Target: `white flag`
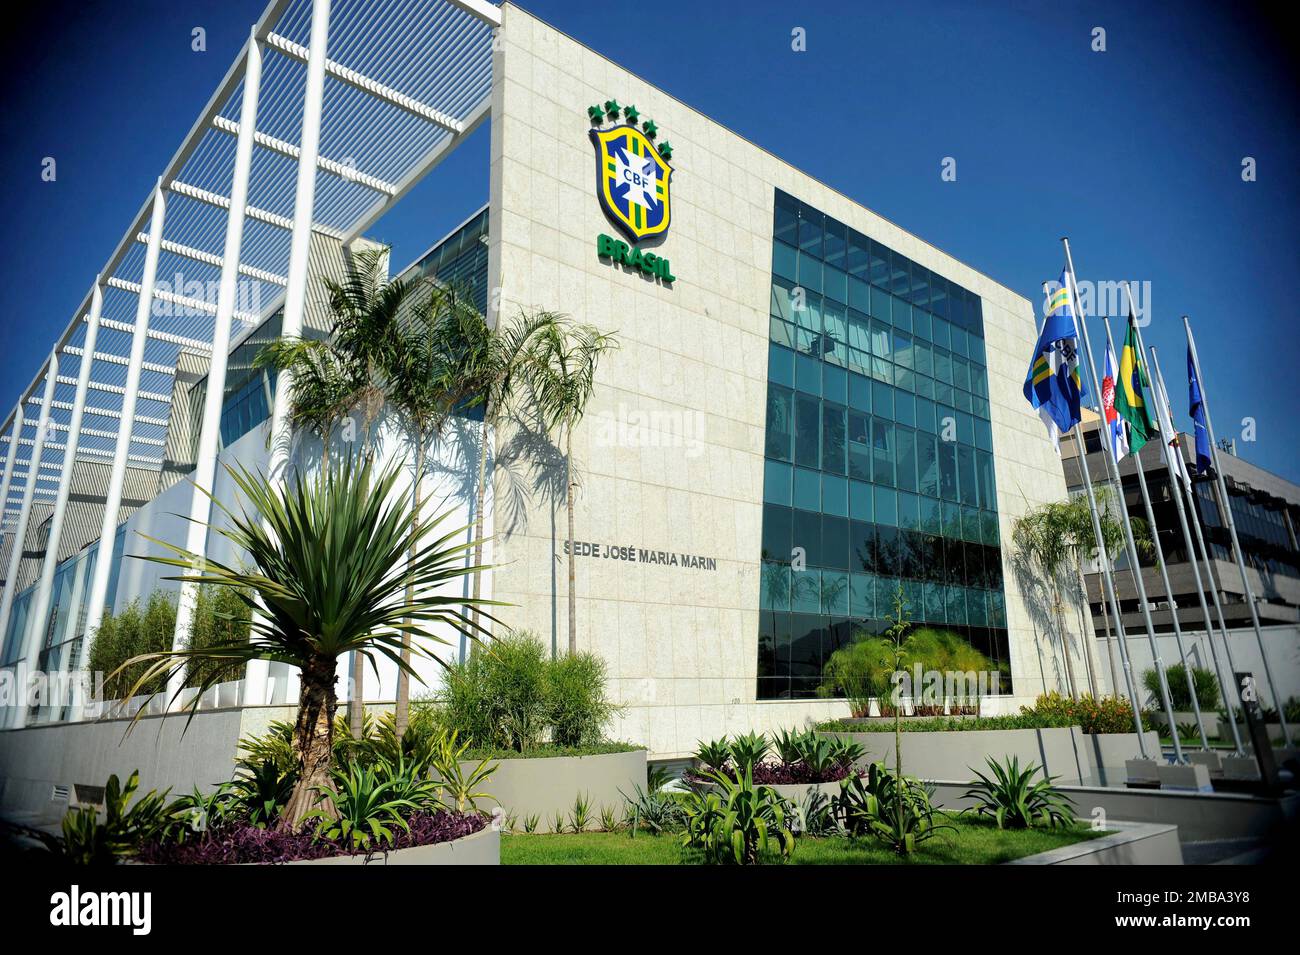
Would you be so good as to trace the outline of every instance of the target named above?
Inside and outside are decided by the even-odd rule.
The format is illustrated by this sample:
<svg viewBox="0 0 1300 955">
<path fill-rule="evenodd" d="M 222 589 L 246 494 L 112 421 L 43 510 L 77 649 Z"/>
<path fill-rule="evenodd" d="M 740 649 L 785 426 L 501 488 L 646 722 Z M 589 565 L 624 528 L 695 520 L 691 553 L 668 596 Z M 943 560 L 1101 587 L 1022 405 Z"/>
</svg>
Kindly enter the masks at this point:
<svg viewBox="0 0 1300 955">
<path fill-rule="evenodd" d="M 1118 362 L 1108 337 L 1103 380 L 1101 384 L 1102 395 L 1101 400 L 1103 425 L 1110 444 L 1113 458 L 1117 463 L 1129 453 L 1129 442 L 1124 420 L 1119 415 L 1115 407 L 1116 385 L 1118 370 Z"/>
</svg>

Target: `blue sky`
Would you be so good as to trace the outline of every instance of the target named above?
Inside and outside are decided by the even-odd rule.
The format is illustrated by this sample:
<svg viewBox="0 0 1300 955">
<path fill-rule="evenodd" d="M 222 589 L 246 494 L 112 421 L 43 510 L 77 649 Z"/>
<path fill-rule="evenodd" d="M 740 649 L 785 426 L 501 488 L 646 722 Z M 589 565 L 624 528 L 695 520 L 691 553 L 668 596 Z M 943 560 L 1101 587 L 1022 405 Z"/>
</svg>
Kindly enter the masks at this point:
<svg viewBox="0 0 1300 955">
<path fill-rule="evenodd" d="M 1243 457 L 1300 481 L 1296 323 L 1290 312 L 1300 229 L 1300 137 L 1294 93 L 1298 71 L 1276 38 L 1287 35 L 1281 23 L 1245 5 L 986 2 L 833 3 L 657 4 L 563 0 L 531 0 L 526 8 L 739 133 L 1027 297 L 1061 268 L 1060 235 L 1070 235 L 1080 279 L 1150 281 L 1152 322 L 1144 334 L 1158 348 L 1185 429 L 1181 314 L 1192 316 L 1217 431 L 1237 438 Z M 7 294 L 0 329 L 0 404 L 8 404 L 28 382 L 227 67 L 263 6 L 261 0 L 51 3 L 9 14 L 3 85 L 6 126 L 0 207 L 8 238 L 0 276 Z M 375 229 L 403 264 L 486 201 L 486 132 L 482 132 Z M 190 51 L 192 27 L 207 29 L 208 53 Z M 58 182 L 40 181 L 44 156 L 58 159 Z M 1242 182 L 1241 162 L 1248 155 L 1257 161 L 1258 181 Z M 940 180 L 943 157 L 956 158 L 956 182 Z M 1091 51 L 1093 28 L 1106 29 L 1106 53 Z M 793 28 L 806 30 L 807 51 L 791 51 Z M 1254 443 L 1240 442 L 1243 417 L 1256 422 Z"/>
</svg>

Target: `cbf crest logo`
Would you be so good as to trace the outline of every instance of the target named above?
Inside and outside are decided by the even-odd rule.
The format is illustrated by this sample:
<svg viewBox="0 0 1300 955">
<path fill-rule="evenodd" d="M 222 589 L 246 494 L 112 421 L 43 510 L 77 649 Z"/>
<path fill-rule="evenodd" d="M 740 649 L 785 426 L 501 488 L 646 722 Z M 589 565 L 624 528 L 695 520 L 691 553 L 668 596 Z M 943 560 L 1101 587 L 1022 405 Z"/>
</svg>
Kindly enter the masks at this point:
<svg viewBox="0 0 1300 955">
<path fill-rule="evenodd" d="M 671 143 L 655 145 L 658 131 L 653 119 L 642 122 L 635 106 L 622 107 L 612 98 L 602 106 L 593 106 L 588 111 L 593 124 L 608 122 L 616 125 L 590 130 L 590 138 L 595 148 L 597 165 L 596 192 L 606 215 L 634 244 L 667 233 L 671 222 Z"/>
</svg>

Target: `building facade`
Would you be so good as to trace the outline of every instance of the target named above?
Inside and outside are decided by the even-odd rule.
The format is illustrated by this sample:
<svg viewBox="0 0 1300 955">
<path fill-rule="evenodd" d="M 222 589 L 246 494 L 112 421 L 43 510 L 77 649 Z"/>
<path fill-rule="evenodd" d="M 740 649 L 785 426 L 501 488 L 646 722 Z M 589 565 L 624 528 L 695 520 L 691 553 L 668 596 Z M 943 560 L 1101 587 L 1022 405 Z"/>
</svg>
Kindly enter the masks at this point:
<svg viewBox="0 0 1300 955">
<path fill-rule="evenodd" d="M 431 17 L 470 30 L 484 98 L 439 117 L 450 134 L 420 162 L 385 183 L 390 204 L 481 122 L 491 126 L 487 205 L 408 268 L 411 274 L 466 282 L 492 321 L 539 309 L 562 312 L 616 336 L 618 347 L 602 359 L 588 410 L 571 437 L 576 497 L 576 644 L 603 657 L 620 710 L 610 735 L 647 743 L 655 756 L 675 757 L 722 733 L 774 729 L 847 712 L 846 703 L 818 695 L 826 658 L 861 632 L 880 633 L 898 595 L 914 623 L 955 631 L 986 656 L 1000 684 L 984 711 L 1008 710 L 1064 683 L 1063 647 L 1043 635 L 1010 569 L 1009 539 L 1017 516 L 1067 493 L 1061 463 L 1020 389 L 1037 331 L 1031 302 L 788 164 L 509 2 L 498 7 L 468 1 L 431 4 Z M 493 438 L 491 594 L 510 605 L 499 616 L 562 651 L 568 645 L 565 495 L 569 461 L 525 401 Z M 277 383 L 253 363 L 257 346 L 287 327 L 320 328 L 316 285 L 296 304 L 289 283 L 235 340 L 223 381 L 220 461 L 269 466 Z M 202 397 L 209 386 L 203 365 L 182 347 L 170 355 L 176 392 L 158 434 L 170 466 L 146 471 L 146 487 L 118 503 L 123 532 L 147 526 L 171 539 L 184 531 L 161 517 L 187 509 L 189 471 L 201 463 Z M 25 617 L 44 554 L 31 519 L 10 522 L 24 533 L 2 663 L 32 665 L 30 635 L 44 632 Z M 351 199 L 333 225 L 312 221 L 310 251 L 316 271 L 335 269 L 375 218 Z M 96 517 L 82 534 L 63 537 L 56 616 L 76 620 L 85 563 L 100 544 Z M 472 444 L 439 450 L 429 481 L 470 519 Z M 117 555 L 109 603 L 120 605 L 167 583 Z M 243 699 L 249 706 L 293 700 L 294 675 L 272 672 L 270 690 L 249 676 Z M 302 0 L 269 7 L 262 42 L 283 51 L 273 29 L 314 5 Z M 42 649 L 85 639 L 85 620 Z M 308 469 L 317 454 L 304 439 L 292 460 Z M 391 700 L 391 673 L 366 695 Z M 71 709 L 53 707 L 38 718 L 68 719 Z M 356 184 L 322 159 L 321 171 Z M 400 453 L 380 428 L 385 455 Z"/>
</svg>

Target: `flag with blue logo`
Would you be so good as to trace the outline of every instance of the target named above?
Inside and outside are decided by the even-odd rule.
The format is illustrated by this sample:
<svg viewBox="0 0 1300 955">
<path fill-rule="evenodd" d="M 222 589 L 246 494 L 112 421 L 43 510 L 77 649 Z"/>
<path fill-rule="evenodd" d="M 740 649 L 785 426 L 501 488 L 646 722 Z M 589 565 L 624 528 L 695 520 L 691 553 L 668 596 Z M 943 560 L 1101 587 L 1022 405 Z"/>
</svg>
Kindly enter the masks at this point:
<svg viewBox="0 0 1300 955">
<path fill-rule="evenodd" d="M 1046 304 L 1044 321 L 1023 389 L 1025 397 L 1038 412 L 1059 452 L 1059 437 L 1081 421 L 1081 404 L 1087 393 L 1080 374 L 1079 338 L 1074 304 L 1067 273 L 1063 270 L 1058 286 L 1050 293 Z"/>
<path fill-rule="evenodd" d="M 1210 474 L 1213 462 L 1208 428 L 1205 415 L 1201 384 L 1197 375 L 1195 360 L 1189 343 L 1188 351 L 1189 413 L 1194 423 L 1196 459 L 1195 469 L 1197 474 Z"/>
</svg>

